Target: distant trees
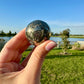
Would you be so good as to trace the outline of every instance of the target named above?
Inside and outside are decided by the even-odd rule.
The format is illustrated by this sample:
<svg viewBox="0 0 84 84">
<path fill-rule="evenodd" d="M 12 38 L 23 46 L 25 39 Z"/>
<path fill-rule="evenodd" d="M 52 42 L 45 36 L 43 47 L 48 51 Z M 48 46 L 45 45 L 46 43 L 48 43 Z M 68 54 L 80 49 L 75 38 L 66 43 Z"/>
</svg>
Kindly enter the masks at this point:
<svg viewBox="0 0 84 84">
<path fill-rule="evenodd" d="M 51 36 L 54 36 L 54 34 L 55 33 L 51 32 Z"/>
<path fill-rule="evenodd" d="M 0 35 L 3 35 L 1 36 L 6 35 L 4 31 L 2 31 L 4 30 L 0 31 Z"/>
<path fill-rule="evenodd" d="M 12 34 L 12 33 L 9 29 L 9 33 L 8 31 L 7 36 L 11 36 Z"/>
<path fill-rule="evenodd" d="M 51 36 L 60 36 L 60 34 L 59 33 L 55 33 L 51 32 Z"/>
<path fill-rule="evenodd" d="M 5 33 L 2 29 L 0 32 L 0 36 L 13 36 L 17 34 L 16 32 L 14 33 L 10 32 L 12 31 L 10 29 L 8 33 Z"/>
<path fill-rule="evenodd" d="M 60 36 L 61 35 L 57 33 L 53 34 L 56 36 Z"/>
</svg>

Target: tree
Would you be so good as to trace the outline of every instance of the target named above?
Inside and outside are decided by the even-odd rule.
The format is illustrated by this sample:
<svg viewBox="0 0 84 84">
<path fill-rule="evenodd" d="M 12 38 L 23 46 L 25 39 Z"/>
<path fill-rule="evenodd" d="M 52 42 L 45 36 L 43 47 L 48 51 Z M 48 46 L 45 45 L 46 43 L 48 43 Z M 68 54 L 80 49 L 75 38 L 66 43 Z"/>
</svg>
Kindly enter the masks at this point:
<svg viewBox="0 0 84 84">
<path fill-rule="evenodd" d="M 9 29 L 9 33 L 8 31 L 7 36 L 11 36 L 12 34 L 12 33 Z"/>
<path fill-rule="evenodd" d="M 60 33 L 61 35 L 62 40 L 63 44 L 62 49 L 63 49 L 63 53 L 66 54 L 67 52 L 68 46 L 69 48 L 69 43 L 70 43 L 68 39 L 70 35 L 70 29 L 67 29 Z"/>
<path fill-rule="evenodd" d="M 12 34 L 10 30 L 9 33 L 10 36 Z"/>
<path fill-rule="evenodd" d="M 4 36 L 5 34 L 3 30 L 1 32 L 0 30 L 0 35 Z"/>
<path fill-rule="evenodd" d="M 15 31 L 14 35 L 18 34 L 16 33 Z"/>
<path fill-rule="evenodd" d="M 14 33 L 12 33 L 13 36 L 17 34 L 15 31 Z"/>
<path fill-rule="evenodd" d="M 54 34 L 55 33 L 51 32 L 51 36 L 54 36 Z"/>
<path fill-rule="evenodd" d="M 57 33 L 53 34 L 56 36 L 59 36 L 59 34 Z"/>
</svg>

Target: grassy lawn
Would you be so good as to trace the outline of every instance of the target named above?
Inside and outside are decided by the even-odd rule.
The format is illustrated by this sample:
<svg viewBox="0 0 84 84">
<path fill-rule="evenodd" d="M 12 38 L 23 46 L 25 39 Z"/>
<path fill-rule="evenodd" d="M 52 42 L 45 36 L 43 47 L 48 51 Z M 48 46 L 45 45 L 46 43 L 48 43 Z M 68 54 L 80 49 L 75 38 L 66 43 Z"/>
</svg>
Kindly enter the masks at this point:
<svg viewBox="0 0 84 84">
<path fill-rule="evenodd" d="M 84 84 L 84 51 L 72 50 L 68 50 L 69 53 L 72 53 L 72 55 L 59 55 L 59 53 L 63 50 L 59 49 L 54 49 L 49 53 L 48 54 L 45 59 L 42 67 L 41 76 L 41 84 Z M 25 57 L 31 50 L 27 51 L 26 50 L 23 54 L 23 57 Z"/>
</svg>

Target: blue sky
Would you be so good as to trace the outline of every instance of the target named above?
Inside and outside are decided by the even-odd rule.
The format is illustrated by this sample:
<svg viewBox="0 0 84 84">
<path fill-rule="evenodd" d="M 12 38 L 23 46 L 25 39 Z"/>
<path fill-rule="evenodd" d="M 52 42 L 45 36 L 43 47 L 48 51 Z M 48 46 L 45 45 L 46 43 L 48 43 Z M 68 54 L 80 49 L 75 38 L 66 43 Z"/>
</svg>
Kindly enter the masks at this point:
<svg viewBox="0 0 84 84">
<path fill-rule="evenodd" d="M 67 28 L 69 28 L 71 30 L 71 34 L 84 34 L 84 0 L 0 0 L 0 30 L 5 30 L 3 31 L 8 32 L 10 30 L 14 32 L 16 31 L 17 32 L 21 31 L 22 29 L 28 25 L 31 21 L 39 19 L 40 20 L 42 20 L 48 23 L 50 27 L 52 32 L 56 33 L 60 33 L 63 30 Z"/>
</svg>

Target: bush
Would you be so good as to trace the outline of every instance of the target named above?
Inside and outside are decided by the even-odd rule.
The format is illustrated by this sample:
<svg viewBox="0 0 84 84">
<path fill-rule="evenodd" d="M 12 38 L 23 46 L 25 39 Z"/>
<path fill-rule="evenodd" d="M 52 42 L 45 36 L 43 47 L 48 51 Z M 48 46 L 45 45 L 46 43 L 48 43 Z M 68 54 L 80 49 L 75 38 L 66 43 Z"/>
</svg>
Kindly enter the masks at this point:
<svg viewBox="0 0 84 84">
<path fill-rule="evenodd" d="M 72 50 L 80 50 L 80 44 L 77 42 L 76 41 L 72 47 Z"/>
</svg>

